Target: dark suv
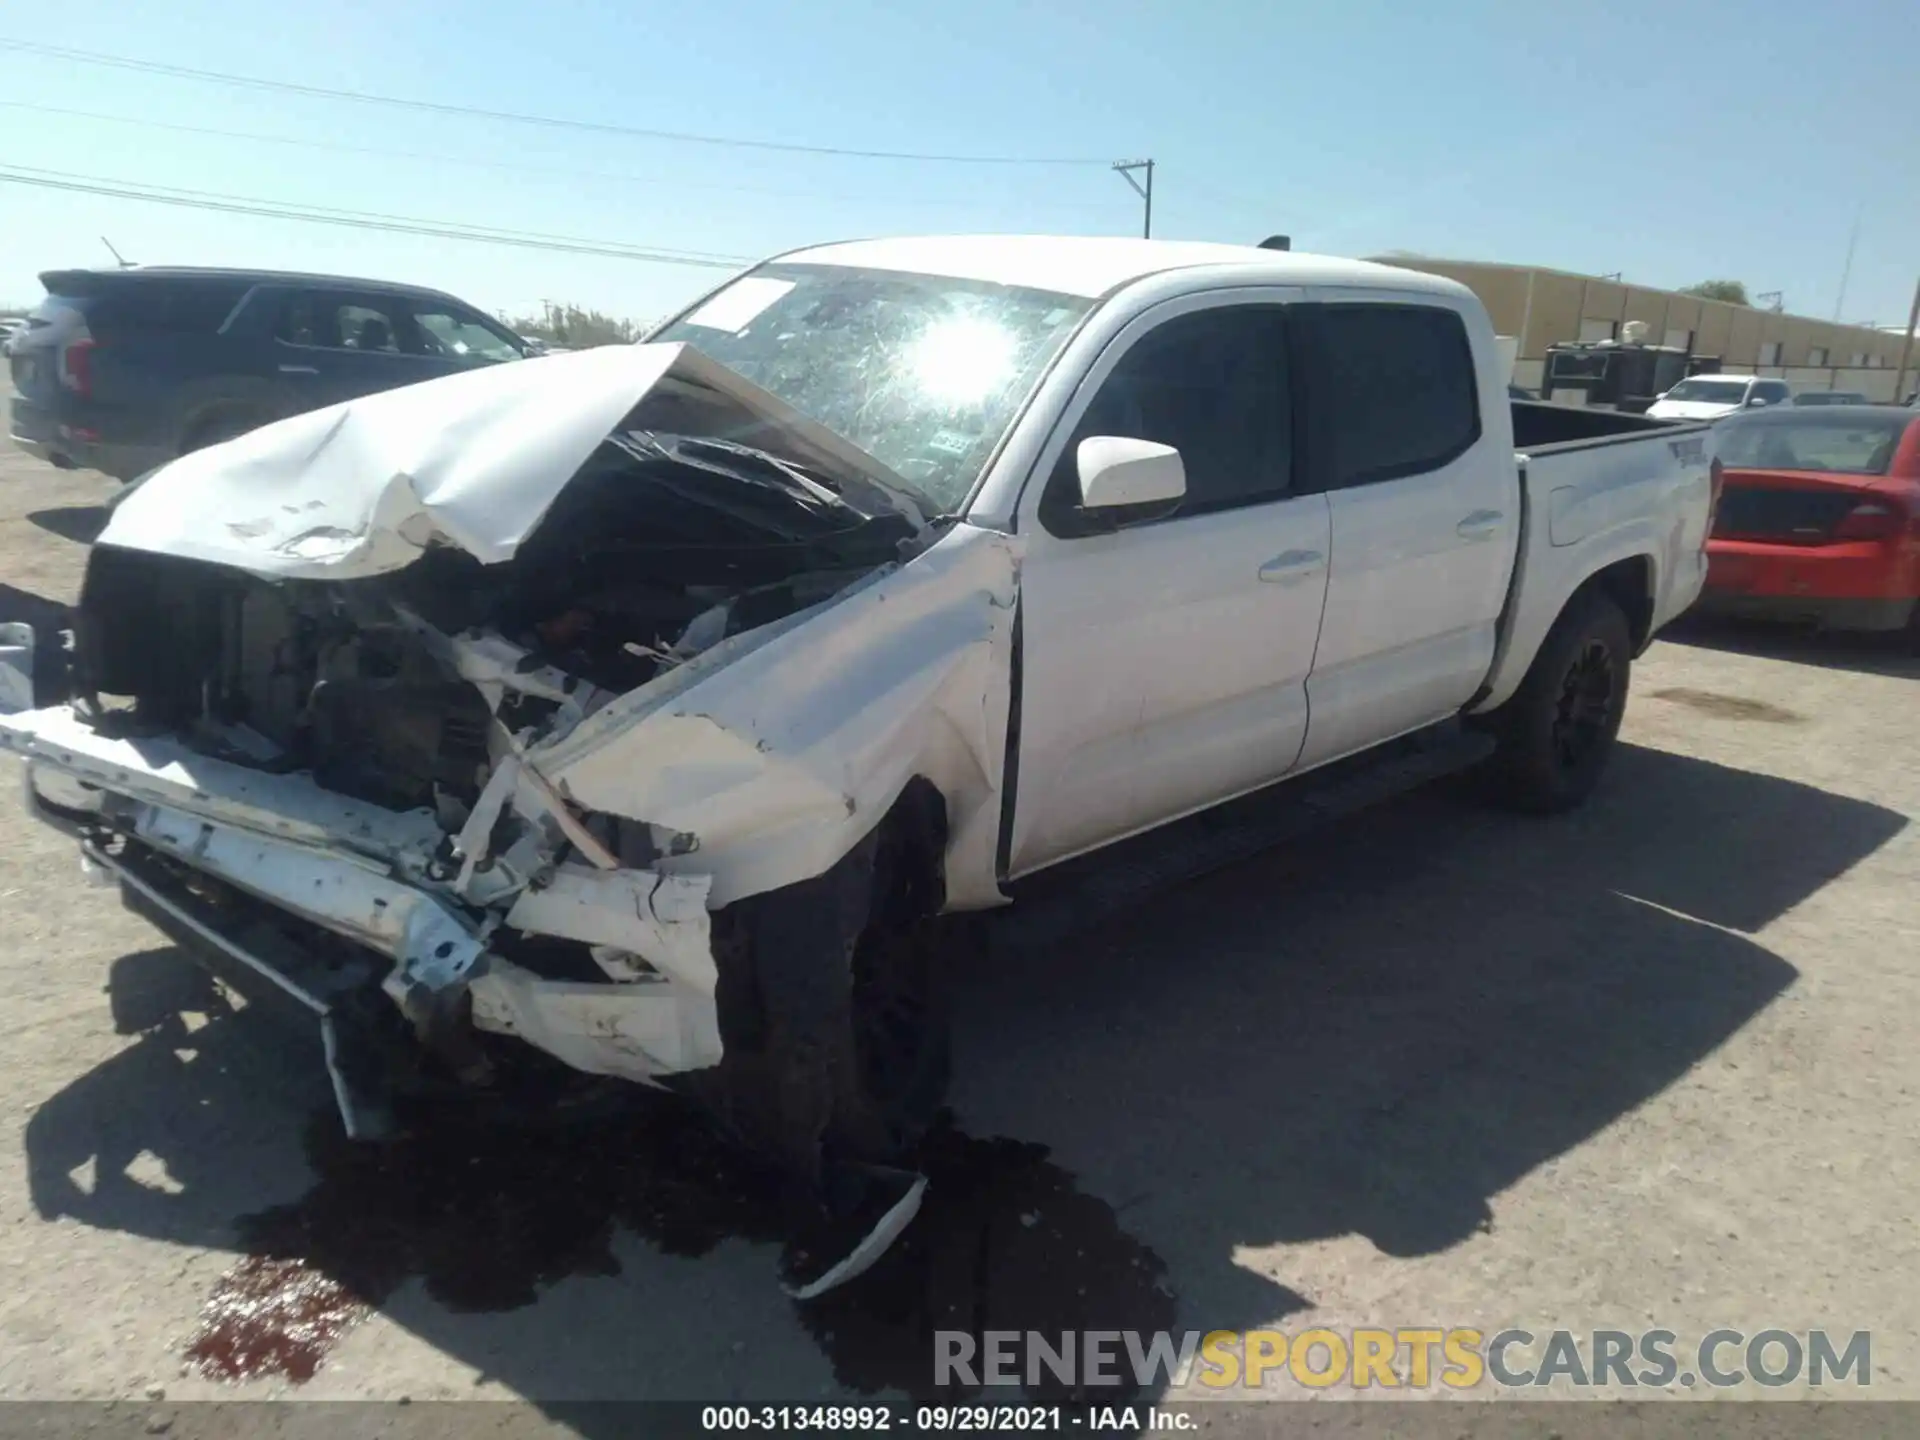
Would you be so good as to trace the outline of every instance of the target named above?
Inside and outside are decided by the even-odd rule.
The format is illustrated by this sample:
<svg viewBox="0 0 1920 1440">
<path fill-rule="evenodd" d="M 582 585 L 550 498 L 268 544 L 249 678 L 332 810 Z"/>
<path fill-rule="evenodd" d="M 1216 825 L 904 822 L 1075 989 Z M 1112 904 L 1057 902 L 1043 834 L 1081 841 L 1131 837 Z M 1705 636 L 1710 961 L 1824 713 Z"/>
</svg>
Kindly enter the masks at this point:
<svg viewBox="0 0 1920 1440">
<path fill-rule="evenodd" d="M 441 292 L 378 282 L 299 274 L 167 267 L 138 267 L 121 270 L 60 270 L 40 275 L 48 296 L 7 350 L 14 388 L 11 437 L 25 450 L 66 468 L 91 468 L 128 481 L 181 454 L 234 437 L 271 420 L 475 366 L 524 358 L 526 343 L 475 308 Z"/>
</svg>

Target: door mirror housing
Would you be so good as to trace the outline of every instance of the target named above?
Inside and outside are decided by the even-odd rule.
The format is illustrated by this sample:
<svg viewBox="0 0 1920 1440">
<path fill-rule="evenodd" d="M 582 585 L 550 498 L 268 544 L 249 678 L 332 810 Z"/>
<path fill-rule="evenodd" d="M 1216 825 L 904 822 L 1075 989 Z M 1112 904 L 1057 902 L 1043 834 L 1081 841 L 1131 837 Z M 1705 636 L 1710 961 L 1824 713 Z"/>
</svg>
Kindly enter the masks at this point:
<svg viewBox="0 0 1920 1440">
<path fill-rule="evenodd" d="M 1081 440 L 1075 453 L 1082 508 L 1091 511 L 1178 501 L 1187 490 L 1184 464 L 1177 449 L 1155 442 L 1126 437 L 1096 436 Z"/>
<path fill-rule="evenodd" d="M 1754 396 L 1747 401 L 1747 408 L 1760 408 L 1768 406 L 1771 402 L 1767 397 L 1761 396 Z"/>
</svg>

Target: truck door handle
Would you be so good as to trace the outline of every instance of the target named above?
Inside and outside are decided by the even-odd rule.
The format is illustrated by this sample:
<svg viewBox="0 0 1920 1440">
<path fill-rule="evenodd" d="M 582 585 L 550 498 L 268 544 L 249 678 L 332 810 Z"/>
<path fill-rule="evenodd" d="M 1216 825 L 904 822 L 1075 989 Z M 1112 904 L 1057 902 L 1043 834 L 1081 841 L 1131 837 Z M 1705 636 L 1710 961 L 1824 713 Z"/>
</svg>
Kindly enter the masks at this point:
<svg viewBox="0 0 1920 1440">
<path fill-rule="evenodd" d="M 278 368 L 279 373 L 287 375 L 319 375 L 318 367 L 284 364 L 280 364 Z"/>
<path fill-rule="evenodd" d="M 1490 538 L 1503 518 L 1502 512 L 1491 510 L 1476 510 L 1460 520 L 1456 527 L 1456 533 L 1463 538 L 1475 540 Z"/>
<path fill-rule="evenodd" d="M 1323 553 L 1317 550 L 1289 550 L 1278 555 L 1261 566 L 1258 572 L 1258 580 L 1286 585 L 1295 584 L 1318 572 L 1324 561 Z"/>
</svg>

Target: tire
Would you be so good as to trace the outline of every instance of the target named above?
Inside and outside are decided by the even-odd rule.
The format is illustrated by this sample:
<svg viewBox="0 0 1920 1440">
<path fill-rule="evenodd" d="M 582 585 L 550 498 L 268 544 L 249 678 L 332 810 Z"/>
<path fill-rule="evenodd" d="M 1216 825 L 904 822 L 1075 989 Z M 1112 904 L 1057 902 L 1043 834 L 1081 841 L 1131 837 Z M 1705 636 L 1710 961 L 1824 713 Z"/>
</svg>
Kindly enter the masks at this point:
<svg viewBox="0 0 1920 1440">
<path fill-rule="evenodd" d="M 1498 744 L 1486 771 L 1493 798 L 1512 809 L 1539 814 L 1561 813 L 1582 803 L 1594 789 L 1610 757 L 1624 713 L 1630 678 L 1632 642 L 1628 621 L 1618 604 L 1596 588 L 1577 592 L 1548 633 L 1517 693 L 1489 719 Z"/>
<path fill-rule="evenodd" d="M 924 806 L 918 814 L 903 808 L 874 853 L 867 921 L 851 947 L 848 1033 L 852 1044 L 826 1137 L 830 1148 L 847 1158 L 893 1164 L 910 1154 L 940 1114 L 951 1076 L 951 1025 L 948 978 L 971 931 L 964 921 L 938 915 L 945 899 L 940 869 L 945 823 Z"/>
<path fill-rule="evenodd" d="M 970 930 L 938 915 L 945 896 L 940 869 L 945 823 L 938 792 L 918 781 L 887 821 L 826 873 L 720 911 L 713 938 L 720 982 L 716 995 L 726 1050 L 720 1066 L 686 1082 L 734 1137 L 802 1190 L 818 1190 L 830 1173 L 847 1165 L 900 1165 L 939 1115 L 951 1069 L 946 976 Z"/>
<path fill-rule="evenodd" d="M 951 1022 L 946 981 L 956 930 L 953 924 L 923 914 L 897 921 L 879 919 L 859 938 L 853 958 L 852 1028 L 854 1052 L 854 1122 L 847 1132 L 877 1138 L 881 1152 L 892 1157 L 910 1151 L 935 1120 L 945 1098 L 951 1074 Z"/>
</svg>

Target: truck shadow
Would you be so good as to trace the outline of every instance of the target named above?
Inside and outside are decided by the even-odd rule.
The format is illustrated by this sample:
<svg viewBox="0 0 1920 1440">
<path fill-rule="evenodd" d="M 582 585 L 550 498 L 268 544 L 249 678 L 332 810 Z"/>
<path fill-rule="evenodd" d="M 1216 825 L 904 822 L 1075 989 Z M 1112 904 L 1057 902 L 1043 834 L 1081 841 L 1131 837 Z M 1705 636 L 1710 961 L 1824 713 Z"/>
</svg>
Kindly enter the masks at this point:
<svg viewBox="0 0 1920 1440">
<path fill-rule="evenodd" d="M 1234 1250 L 1359 1235 L 1390 1256 L 1432 1255 L 1493 1224 L 1492 1197 L 1656 1095 L 1731 1036 L 1795 980 L 1795 969 L 1748 937 L 1885 844 L 1907 823 L 1902 814 L 1806 786 L 1641 747 L 1623 746 L 1601 793 L 1581 812 L 1549 822 L 1505 817 L 1455 803 L 1440 787 L 1354 820 L 1313 845 L 1278 851 L 1195 884 L 1046 958 L 1007 963 L 969 988 L 959 1108 L 982 1125 L 1021 1125 L 1099 1192 L 1142 1197 L 1133 1223 L 1176 1277 L 1184 1322 L 1207 1328 L 1241 1323 L 1249 1277 L 1233 1260 Z"/>
<path fill-rule="evenodd" d="M 1691 612 L 1661 631 L 1661 641 L 1801 664 L 1899 678 L 1920 679 L 1920 637 L 1913 632 L 1875 633 L 1820 632 L 1801 627 L 1742 620 Z"/>
<path fill-rule="evenodd" d="M 64 539 L 85 545 L 93 543 L 104 529 L 112 513 L 106 504 L 55 507 L 29 512 L 26 519 L 38 528 Z"/>
<path fill-rule="evenodd" d="M 44 629 L 58 629 L 72 624 L 70 606 L 13 585 L 0 582 L 0 622 L 25 622 Z"/>
<path fill-rule="evenodd" d="M 116 1020 L 141 1041 L 48 1100 L 30 1119 L 25 1143 L 36 1208 L 90 1225 L 293 1260 L 353 1279 L 355 1244 L 387 1247 L 382 1315 L 509 1390 L 551 1404 L 619 1398 L 786 1399 L 889 1390 L 928 1394 L 932 1331 L 1255 1327 L 1307 1306 L 1312 1297 L 1235 1262 L 1243 1248 L 1360 1235 L 1391 1256 L 1434 1254 L 1488 1226 L 1496 1194 L 1668 1087 L 1793 983 L 1795 970 L 1748 937 L 1880 847 L 1906 824 L 1897 812 L 1793 783 L 1629 745 L 1591 806 L 1559 821 L 1518 821 L 1431 790 L 1177 891 L 1046 954 L 997 958 L 959 984 L 957 1114 L 966 1129 L 1035 1143 L 951 1139 L 923 1214 L 883 1264 L 824 1303 L 795 1307 L 777 1286 L 775 1231 L 741 1196 L 742 1180 L 677 1121 L 644 1116 L 617 1131 L 439 1146 L 417 1164 L 345 1158 L 323 1125 L 300 1159 L 302 1122 L 327 1104 L 323 1079 L 251 1016 L 223 1012 L 170 950 L 125 957 L 113 974 Z M 124 1182 L 120 1173 L 145 1151 L 165 1164 L 168 1188 Z M 699 1216 L 696 1244 L 673 1229 L 672 1216 Z"/>
</svg>

